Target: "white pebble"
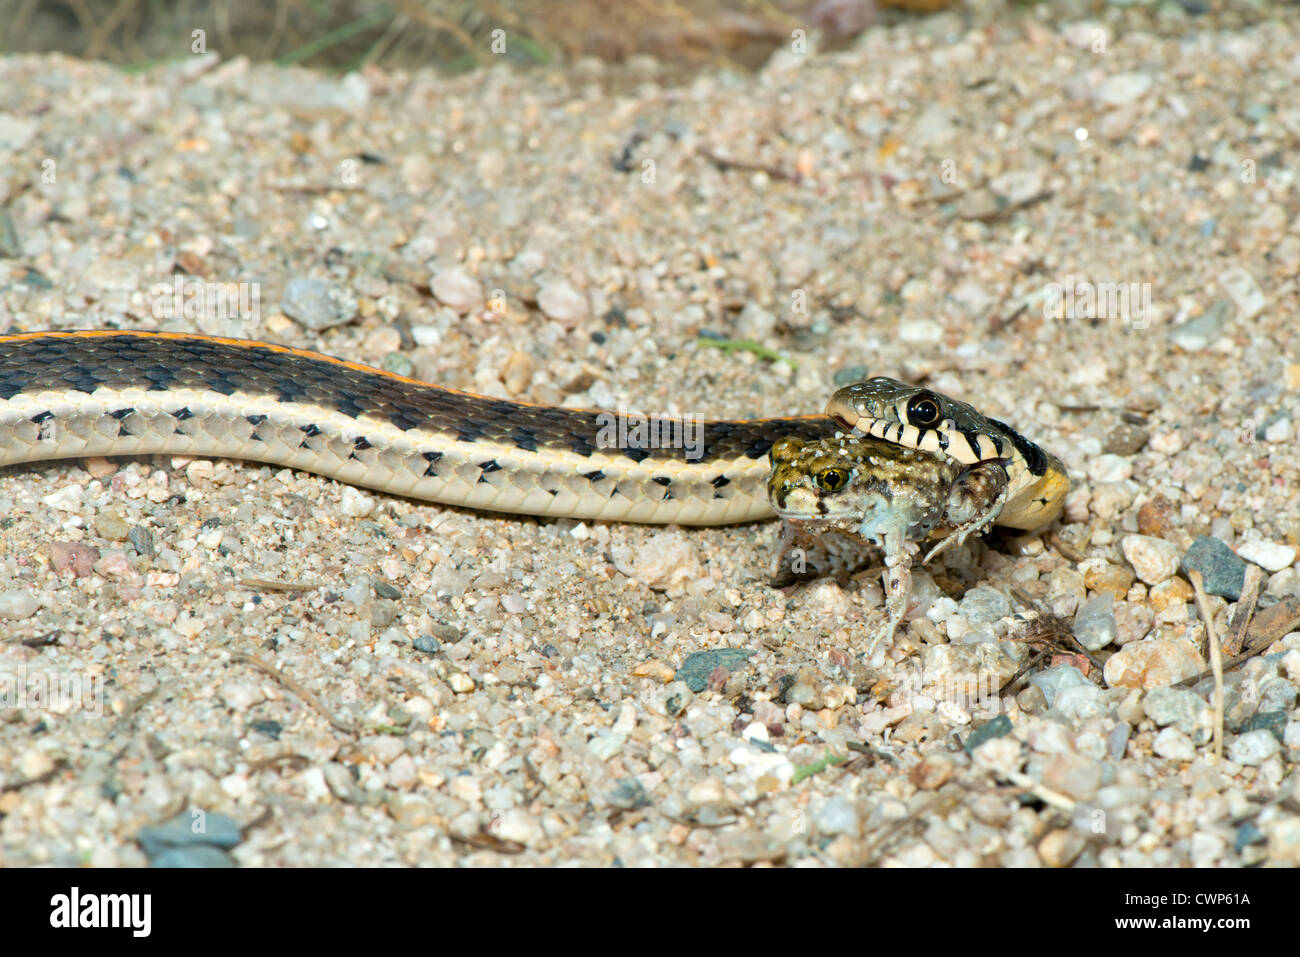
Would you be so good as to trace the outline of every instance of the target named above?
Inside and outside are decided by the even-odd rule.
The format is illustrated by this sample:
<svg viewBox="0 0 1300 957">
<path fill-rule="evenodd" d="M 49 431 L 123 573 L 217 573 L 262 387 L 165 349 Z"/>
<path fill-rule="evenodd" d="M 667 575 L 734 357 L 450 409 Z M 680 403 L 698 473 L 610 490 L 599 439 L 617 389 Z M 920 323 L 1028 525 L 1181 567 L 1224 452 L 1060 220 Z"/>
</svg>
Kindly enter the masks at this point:
<svg viewBox="0 0 1300 957">
<path fill-rule="evenodd" d="M 344 514 L 353 517 L 362 517 L 368 515 L 373 511 L 375 504 L 374 499 L 351 486 L 345 486 L 341 498 L 340 508 Z"/>
<path fill-rule="evenodd" d="M 628 546 L 612 546 L 610 552 L 617 570 L 653 589 L 675 594 L 683 590 L 686 584 L 696 579 L 702 574 L 695 542 L 679 532 L 662 532 L 653 535 L 647 542 L 635 548 Z"/>
<path fill-rule="evenodd" d="M 1110 453 L 1099 455 L 1088 464 L 1088 475 L 1091 481 L 1097 485 L 1124 481 L 1131 478 L 1133 469 L 1131 459 Z"/>
<path fill-rule="evenodd" d="M 1271 443 L 1280 443 L 1290 441 L 1292 435 L 1291 420 L 1285 417 L 1273 422 L 1267 426 L 1264 432 L 1264 441 Z"/>
<path fill-rule="evenodd" d="M 462 315 L 479 308 L 483 302 L 483 296 L 480 284 L 463 269 L 457 267 L 437 272 L 430 281 L 430 288 L 434 296 L 442 303 Z"/>
<path fill-rule="evenodd" d="M 1013 736 L 1007 735 L 989 740 L 979 745 L 971 755 L 975 764 L 999 774 L 1004 775 L 1018 771 L 1021 763 L 1021 745 Z"/>
<path fill-rule="evenodd" d="M 1297 548 L 1266 541 L 1249 541 L 1240 545 L 1237 551 L 1240 557 L 1271 572 L 1279 571 L 1290 566 L 1296 560 Z"/>
<path fill-rule="evenodd" d="M 898 328 L 898 339 L 903 342 L 917 344 L 930 344 L 939 342 L 942 338 L 944 332 L 943 328 L 938 322 L 928 319 L 909 319 L 900 322 Z"/>
<path fill-rule="evenodd" d="M 1196 750 L 1191 740 L 1186 734 L 1174 727 L 1170 726 L 1162 730 L 1156 737 L 1152 746 L 1153 750 L 1156 754 L 1169 760 L 1190 761 L 1196 757 Z"/>
<path fill-rule="evenodd" d="M 1261 729 L 1238 736 L 1230 745 L 1229 758 L 1236 763 L 1249 766 L 1257 766 L 1278 753 L 1281 747 L 1276 738 L 1270 731 Z"/>
<path fill-rule="evenodd" d="M 1254 318 L 1265 308 L 1267 301 L 1253 276 L 1241 266 L 1233 266 L 1223 271 L 1218 278 L 1219 283 L 1238 306 L 1238 319 L 1247 320 Z"/>
<path fill-rule="evenodd" d="M 475 689 L 475 683 L 470 676 L 462 672 L 458 672 L 451 675 L 448 679 L 448 683 L 454 692 L 461 694 L 469 693 Z"/>
<path fill-rule="evenodd" d="M 44 504 L 58 511 L 77 512 L 81 510 L 83 497 L 82 487 L 71 485 L 63 488 L 42 498 Z"/>
<path fill-rule="evenodd" d="M 1175 431 L 1165 431 L 1152 434 L 1148 441 L 1148 447 L 1153 451 L 1168 456 L 1176 455 L 1183 447 L 1183 441 L 1181 435 Z"/>
<path fill-rule="evenodd" d="M 503 840 L 510 841 L 527 846 L 539 843 L 544 837 L 544 833 L 536 817 L 519 808 L 511 808 L 493 814 L 491 822 L 488 826 L 488 831 Z"/>
<path fill-rule="evenodd" d="M 1132 103 L 1145 94 L 1151 88 L 1153 80 L 1149 74 L 1138 72 L 1116 74 L 1105 79 L 1095 88 L 1094 97 L 1099 103 L 1109 106 L 1120 106 Z"/>
<path fill-rule="evenodd" d="M 1155 585 L 1172 578 L 1177 571 L 1179 560 L 1179 552 L 1174 544 L 1155 537 L 1135 534 L 1125 536 L 1120 544 L 1125 557 L 1133 567 L 1138 578 L 1147 585 Z"/>
<path fill-rule="evenodd" d="M 560 323 L 575 325 L 587 316 L 590 308 L 587 298 L 566 281 L 561 280 L 547 283 L 540 288 L 537 297 L 538 306 L 544 314 Z"/>
<path fill-rule="evenodd" d="M 26 780 L 32 780 L 42 777 L 54 769 L 54 762 L 46 752 L 35 748 L 29 748 L 16 760 L 16 769 L 21 779 Z"/>
<path fill-rule="evenodd" d="M 218 693 L 221 699 L 228 708 L 238 712 L 244 712 L 264 698 L 264 694 L 255 680 L 232 679 L 224 680 L 219 688 Z"/>
<path fill-rule="evenodd" d="M 12 620 L 21 620 L 30 617 L 39 608 L 39 600 L 33 595 L 27 592 L 19 590 L 10 590 L 0 594 L 0 618 Z"/>
</svg>

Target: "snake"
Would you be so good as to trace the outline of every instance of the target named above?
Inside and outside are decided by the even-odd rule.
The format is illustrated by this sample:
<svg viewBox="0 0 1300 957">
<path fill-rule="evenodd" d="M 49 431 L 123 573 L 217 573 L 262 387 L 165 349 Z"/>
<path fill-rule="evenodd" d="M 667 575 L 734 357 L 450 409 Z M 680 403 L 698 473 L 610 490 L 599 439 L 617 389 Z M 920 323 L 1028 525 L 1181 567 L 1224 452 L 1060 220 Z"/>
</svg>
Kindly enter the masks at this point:
<svg viewBox="0 0 1300 957">
<path fill-rule="evenodd" d="M 998 465 L 1006 472 L 1005 498 L 989 519 L 999 525 L 1027 531 L 1041 528 L 1061 516 L 1071 481 L 1062 462 L 1005 422 L 983 415 L 969 404 L 940 393 L 881 376 L 844 386 L 832 395 L 824 410 L 846 430 L 919 451 L 943 454 L 966 466 Z"/>
<path fill-rule="evenodd" d="M 786 437 L 814 441 L 833 437 L 842 427 L 827 415 L 713 421 L 539 405 L 460 391 L 311 351 L 252 340 L 166 332 L 89 330 L 21 333 L 0 336 L 0 466 L 82 457 L 178 455 L 240 459 L 297 469 L 395 495 L 466 508 L 528 515 L 655 524 L 724 525 L 768 518 L 775 514 L 767 493 L 771 445 Z"/>
</svg>

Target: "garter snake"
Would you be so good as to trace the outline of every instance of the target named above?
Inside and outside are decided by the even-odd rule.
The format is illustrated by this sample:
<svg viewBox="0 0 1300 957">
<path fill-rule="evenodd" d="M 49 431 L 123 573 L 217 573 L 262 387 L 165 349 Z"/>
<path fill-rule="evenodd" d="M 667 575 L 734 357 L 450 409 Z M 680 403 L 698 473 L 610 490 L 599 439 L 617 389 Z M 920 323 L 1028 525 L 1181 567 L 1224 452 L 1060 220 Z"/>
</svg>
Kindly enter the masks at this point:
<svg viewBox="0 0 1300 957">
<path fill-rule="evenodd" d="M 295 468 L 386 492 L 468 508 L 547 516 L 664 524 L 717 525 L 771 517 L 767 494 L 769 449 L 779 438 L 822 439 L 841 428 L 822 415 L 733 421 L 697 421 L 552 407 L 486 397 L 423 382 L 309 351 L 247 340 L 170 333 L 73 331 L 0 335 L 0 465 L 88 456 L 183 454 L 243 459 Z M 689 428 L 698 428 L 698 442 L 679 441 Z"/>
</svg>

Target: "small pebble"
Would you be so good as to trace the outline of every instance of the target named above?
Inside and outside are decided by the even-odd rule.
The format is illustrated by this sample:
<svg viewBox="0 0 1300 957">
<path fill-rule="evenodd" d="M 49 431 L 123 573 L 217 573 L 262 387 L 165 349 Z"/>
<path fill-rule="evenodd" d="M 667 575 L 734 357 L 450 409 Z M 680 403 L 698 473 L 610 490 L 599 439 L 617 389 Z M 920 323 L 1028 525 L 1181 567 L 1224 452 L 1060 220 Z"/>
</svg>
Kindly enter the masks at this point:
<svg viewBox="0 0 1300 957">
<path fill-rule="evenodd" d="M 1296 559 L 1297 549 L 1293 546 L 1284 545 L 1265 541 L 1246 541 L 1237 548 L 1237 554 L 1240 558 L 1258 565 L 1270 572 L 1277 572 L 1292 565 Z"/>
<path fill-rule="evenodd" d="M 430 288 L 434 296 L 442 303 L 461 315 L 480 309 L 485 301 L 480 283 L 460 267 L 440 271 L 433 276 L 430 282 Z"/>
<path fill-rule="evenodd" d="M 1196 749 L 1191 739 L 1181 731 L 1174 727 L 1165 727 L 1156 737 L 1152 745 L 1154 753 L 1169 760 L 1184 761 L 1194 760 L 1196 753 Z"/>
<path fill-rule="evenodd" d="M 538 306 L 545 315 L 567 327 L 574 327 L 589 315 L 590 305 L 586 297 L 579 292 L 569 283 L 563 280 L 553 280 L 542 285 L 537 295 Z"/>
<path fill-rule="evenodd" d="M 1181 560 L 1180 566 L 1185 573 L 1195 570 L 1201 573 L 1206 594 L 1220 596 L 1234 602 L 1240 599 L 1244 586 L 1246 562 L 1222 541 L 1205 535 L 1194 540 Z"/>
<path fill-rule="evenodd" d="M 1054 706 L 1059 695 L 1068 688 L 1084 686 L 1090 684 L 1077 668 L 1070 665 L 1058 665 L 1032 674 L 1029 678 L 1029 683 L 1043 691 L 1048 707 Z"/>
<path fill-rule="evenodd" d="M 1154 688 L 1170 685 L 1199 673 L 1205 669 L 1205 663 L 1192 642 L 1186 639 L 1141 639 L 1126 644 L 1105 662 L 1104 677 L 1110 687 Z"/>
<path fill-rule="evenodd" d="M 39 599 L 31 592 L 13 589 L 0 593 L 0 618 L 11 620 L 21 620 L 31 617 L 40 606 Z"/>
<path fill-rule="evenodd" d="M 1075 615 L 1073 631 L 1076 638 L 1088 651 L 1097 651 L 1105 647 L 1115 640 L 1117 633 L 1117 626 L 1115 612 L 1115 597 L 1111 592 L 1094 596 L 1081 605 Z"/>
<path fill-rule="evenodd" d="M 1139 580 L 1149 585 L 1157 584 L 1170 578 L 1177 572 L 1179 565 L 1178 549 L 1173 543 L 1146 535 L 1127 535 L 1121 541 L 1121 548 Z"/>
<path fill-rule="evenodd" d="M 1276 737 L 1268 731 L 1260 729 L 1237 736 L 1228 747 L 1229 758 L 1236 763 L 1247 766 L 1259 766 L 1282 749 Z"/>
<path fill-rule="evenodd" d="M 1253 276 L 1244 267 L 1234 266 L 1222 271 L 1218 278 L 1219 283 L 1228 294 L 1237 306 L 1239 320 L 1252 320 L 1263 311 L 1267 304 L 1267 300 Z"/>
<path fill-rule="evenodd" d="M 1105 106 L 1122 106 L 1132 103 L 1147 93 L 1153 83 L 1152 75 L 1143 72 L 1118 73 L 1105 78 L 1094 90 L 1093 97 L 1099 103 Z"/>
<path fill-rule="evenodd" d="M 475 683 L 470 676 L 462 672 L 455 672 L 447 679 L 449 685 L 453 691 L 459 694 L 465 694 L 471 692 L 475 689 Z"/>
<path fill-rule="evenodd" d="M 309 329 L 320 330 L 347 323 L 356 317 L 358 310 L 357 298 L 346 289 L 321 279 L 309 278 L 297 278 L 286 283 L 280 306 L 285 314 Z"/>
<path fill-rule="evenodd" d="M 352 517 L 363 517 L 370 514 L 375 508 L 375 499 L 356 488 L 350 485 L 345 485 L 341 493 L 340 510 L 346 515 Z"/>
</svg>

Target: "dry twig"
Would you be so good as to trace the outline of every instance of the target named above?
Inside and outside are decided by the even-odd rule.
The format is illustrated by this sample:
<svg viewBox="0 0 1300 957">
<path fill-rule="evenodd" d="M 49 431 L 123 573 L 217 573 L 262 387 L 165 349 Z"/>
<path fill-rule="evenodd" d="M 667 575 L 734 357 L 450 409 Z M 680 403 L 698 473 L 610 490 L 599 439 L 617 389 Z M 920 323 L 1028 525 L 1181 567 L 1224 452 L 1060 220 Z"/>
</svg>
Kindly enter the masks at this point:
<svg viewBox="0 0 1300 957">
<path fill-rule="evenodd" d="M 1205 624 L 1209 645 L 1211 665 L 1215 680 L 1214 711 L 1215 722 L 1214 731 L 1215 755 L 1221 760 L 1223 753 L 1224 721 L 1224 699 L 1222 654 L 1218 638 L 1206 608 L 1206 599 L 1201 572 L 1192 569 L 1188 574 L 1193 588 L 1197 608 Z"/>
</svg>

